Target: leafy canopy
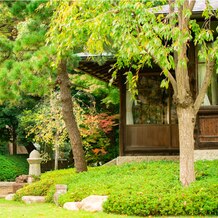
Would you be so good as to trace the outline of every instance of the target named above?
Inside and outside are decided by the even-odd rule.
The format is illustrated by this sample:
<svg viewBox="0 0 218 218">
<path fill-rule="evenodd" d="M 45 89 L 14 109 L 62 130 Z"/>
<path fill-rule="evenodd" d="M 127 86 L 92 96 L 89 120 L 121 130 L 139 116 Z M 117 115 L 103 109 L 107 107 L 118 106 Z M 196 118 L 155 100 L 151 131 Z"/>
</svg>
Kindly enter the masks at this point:
<svg viewBox="0 0 218 218">
<path fill-rule="evenodd" d="M 137 72 L 145 66 L 151 66 L 153 61 L 158 64 L 166 78 L 161 85 L 163 87 L 168 87 L 169 80 L 175 83 L 170 75 L 170 71 L 175 69 L 177 62 L 173 56 L 174 52 L 179 52 L 183 43 L 188 45 L 191 40 L 202 47 L 199 54 L 209 58 L 214 57 L 218 58 L 218 41 L 214 34 L 216 30 L 211 30 L 210 22 L 210 18 L 214 16 L 218 17 L 217 12 L 213 11 L 209 6 L 203 14 L 206 20 L 205 24 L 202 26 L 194 20 L 189 20 L 189 31 L 180 31 L 177 11 L 171 14 L 166 16 L 157 13 L 162 7 L 152 7 L 162 4 L 166 4 L 168 1 L 157 1 L 135 0 L 128 1 L 124 0 L 101 0 L 97 1 L 91 0 L 80 0 L 78 1 L 51 1 L 56 9 L 54 13 L 49 32 L 48 33 L 50 43 L 54 44 L 58 51 L 58 57 L 64 56 L 70 51 L 75 53 L 81 51 L 97 54 L 101 54 L 105 52 L 113 54 L 117 61 L 114 67 L 116 69 L 112 76 L 116 77 L 117 69 L 127 68 L 127 79 L 130 85 L 129 87 L 130 91 L 137 93 L 136 89 Z M 177 0 L 174 7 L 178 8 L 183 5 L 184 0 Z M 192 13 L 188 9 L 183 11 L 185 17 L 190 18 Z M 180 59 L 178 63 L 181 65 L 185 65 L 185 60 Z M 207 42 L 214 42 L 213 46 L 209 47 Z M 174 91 L 177 89 L 174 83 Z"/>
</svg>

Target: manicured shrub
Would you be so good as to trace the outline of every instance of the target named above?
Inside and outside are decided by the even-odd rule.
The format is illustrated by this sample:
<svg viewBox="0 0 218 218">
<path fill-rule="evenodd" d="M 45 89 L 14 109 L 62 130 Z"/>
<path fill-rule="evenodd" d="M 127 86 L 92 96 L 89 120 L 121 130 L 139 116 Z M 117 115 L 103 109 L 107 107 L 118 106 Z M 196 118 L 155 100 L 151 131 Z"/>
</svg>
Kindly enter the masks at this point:
<svg viewBox="0 0 218 218">
<path fill-rule="evenodd" d="M 52 201 L 52 197 L 54 193 L 54 188 L 55 184 L 68 184 L 68 192 L 60 197 L 59 202 L 62 206 L 65 202 L 72 201 L 79 201 L 88 196 L 93 194 L 110 196 L 104 205 L 104 211 L 110 213 L 146 216 L 152 215 L 156 216 L 187 215 L 218 215 L 218 186 L 217 182 L 218 168 L 217 170 L 218 160 L 215 161 L 200 161 L 195 164 L 197 179 L 192 185 L 187 188 L 183 188 L 179 181 L 179 163 L 167 161 L 148 162 L 125 164 L 121 166 L 105 166 L 88 169 L 90 171 L 77 174 L 72 169 L 49 172 L 42 175 L 41 180 L 18 191 L 19 196 L 26 195 L 30 195 L 36 193 L 36 189 L 42 189 L 37 191 L 38 195 L 46 195 L 48 201 Z"/>
<path fill-rule="evenodd" d="M 4 155 L 0 155 L 0 181 L 14 181 L 17 176 L 24 174 L 28 174 L 28 163 L 26 159 L 26 157 L 18 156 Z"/>
</svg>

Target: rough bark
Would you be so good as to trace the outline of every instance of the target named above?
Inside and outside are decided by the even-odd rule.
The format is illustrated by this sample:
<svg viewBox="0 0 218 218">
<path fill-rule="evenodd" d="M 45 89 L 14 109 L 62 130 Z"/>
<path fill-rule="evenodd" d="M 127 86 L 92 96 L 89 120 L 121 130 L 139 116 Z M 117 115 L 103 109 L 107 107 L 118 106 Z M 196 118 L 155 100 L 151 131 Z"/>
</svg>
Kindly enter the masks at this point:
<svg viewBox="0 0 218 218">
<path fill-rule="evenodd" d="M 187 186 L 195 180 L 194 163 L 194 130 L 196 115 L 194 108 L 194 102 L 190 87 L 188 69 L 187 46 L 189 38 L 186 39 L 186 43 L 184 40 L 184 35 L 189 35 L 189 30 L 188 28 L 189 18 L 183 14 L 185 9 L 186 11 L 189 7 L 193 7 L 194 2 L 189 5 L 189 1 L 185 0 L 183 4 L 179 6 L 178 11 L 178 26 L 180 30 L 180 35 L 178 39 L 178 50 L 175 52 L 176 68 L 175 72 L 177 85 L 177 95 L 173 95 L 176 104 L 179 127 L 179 133 L 180 155 L 180 180 L 183 186 Z M 173 93 L 175 94 L 175 89 Z"/>
<path fill-rule="evenodd" d="M 62 109 L 63 117 L 69 136 L 71 144 L 74 160 L 74 164 L 77 172 L 80 172 L 87 171 L 87 166 L 86 162 L 80 134 L 76 121 L 73 111 L 73 105 L 70 87 L 70 84 L 66 66 L 66 61 L 62 60 L 61 60 L 58 66 L 58 80 L 57 80 L 60 85 L 60 90 L 62 105 Z"/>
<path fill-rule="evenodd" d="M 194 129 L 196 116 L 193 107 L 189 106 L 191 107 L 184 108 L 177 106 L 177 111 L 179 126 L 179 131 L 180 151 L 180 180 L 183 186 L 187 186 L 194 181 L 195 181 L 194 162 Z"/>
</svg>

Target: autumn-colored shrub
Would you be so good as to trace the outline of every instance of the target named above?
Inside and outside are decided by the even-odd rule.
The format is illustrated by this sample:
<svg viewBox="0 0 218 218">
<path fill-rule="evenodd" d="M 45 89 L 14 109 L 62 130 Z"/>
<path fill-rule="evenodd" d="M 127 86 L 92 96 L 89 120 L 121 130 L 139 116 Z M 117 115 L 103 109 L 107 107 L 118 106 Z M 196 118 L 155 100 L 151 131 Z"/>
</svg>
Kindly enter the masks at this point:
<svg viewBox="0 0 218 218">
<path fill-rule="evenodd" d="M 81 121 L 79 127 L 85 152 L 86 159 L 89 165 L 95 164 L 96 165 L 101 165 L 108 161 L 112 159 L 111 157 L 112 151 L 112 147 L 115 147 L 116 145 L 111 143 L 110 134 L 113 129 L 113 127 L 117 125 L 117 121 L 118 117 L 117 115 L 109 115 L 105 113 L 101 113 L 96 115 L 84 114 L 83 116 L 82 123 Z"/>
</svg>

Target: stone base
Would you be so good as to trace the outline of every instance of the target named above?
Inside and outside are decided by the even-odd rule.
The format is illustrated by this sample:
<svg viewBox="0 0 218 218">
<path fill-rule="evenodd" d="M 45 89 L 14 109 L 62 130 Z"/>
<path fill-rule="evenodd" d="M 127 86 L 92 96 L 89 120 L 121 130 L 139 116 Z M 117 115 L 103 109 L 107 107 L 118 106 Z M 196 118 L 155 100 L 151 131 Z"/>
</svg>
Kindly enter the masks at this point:
<svg viewBox="0 0 218 218">
<path fill-rule="evenodd" d="M 35 203 L 44 203 L 45 201 L 45 197 L 43 196 L 23 196 L 22 199 L 23 202 L 28 204 Z"/>
<path fill-rule="evenodd" d="M 163 156 L 120 156 L 116 158 L 105 164 L 107 166 L 116 165 L 120 165 L 126 163 L 134 162 L 149 161 L 155 161 L 166 160 L 179 161 L 179 155 L 175 155 L 173 156 L 165 155 L 167 156 L 161 155 Z M 218 159 L 218 150 L 212 149 L 210 150 L 196 150 L 194 151 L 194 155 L 195 161 L 200 160 L 214 160 Z"/>
<path fill-rule="evenodd" d="M 195 150 L 194 153 L 195 151 L 194 155 L 195 161 L 200 160 L 217 160 L 218 158 L 218 149 L 214 150 L 216 149 L 213 149 L 209 150 Z"/>
<path fill-rule="evenodd" d="M 14 193 L 13 186 L 15 183 L 16 182 L 0 182 L 0 195 L 2 196 L 6 196 L 6 195 Z"/>
<path fill-rule="evenodd" d="M 18 190 L 23 187 L 26 183 L 22 183 L 10 182 L 0 182 L 0 198 L 4 198 L 6 195 L 15 193 Z"/>
</svg>

